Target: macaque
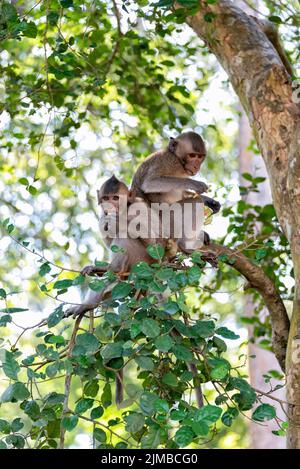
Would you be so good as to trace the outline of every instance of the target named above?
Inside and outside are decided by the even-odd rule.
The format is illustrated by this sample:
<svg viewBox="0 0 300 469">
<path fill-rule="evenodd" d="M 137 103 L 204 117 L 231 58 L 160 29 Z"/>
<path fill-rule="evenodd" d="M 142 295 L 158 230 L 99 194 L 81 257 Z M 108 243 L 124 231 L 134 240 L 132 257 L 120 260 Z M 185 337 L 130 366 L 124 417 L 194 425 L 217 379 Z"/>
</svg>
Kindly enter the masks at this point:
<svg viewBox="0 0 300 469">
<path fill-rule="evenodd" d="M 170 239 L 160 239 L 159 234 L 162 229 L 161 225 L 155 226 L 154 231 L 146 232 L 146 235 L 142 237 L 137 237 L 132 234 L 129 228 L 130 222 L 135 220 L 136 216 L 135 212 L 130 213 L 130 209 L 134 203 L 140 203 L 144 209 L 144 218 L 147 218 L 151 210 L 144 200 L 133 196 L 129 191 L 126 185 L 120 181 L 114 176 L 105 182 L 97 193 L 98 203 L 103 211 L 100 220 L 100 228 L 104 241 L 108 247 L 116 246 L 122 250 L 111 253 L 111 263 L 107 266 L 88 265 L 81 271 L 82 275 L 96 275 L 111 270 L 119 274 L 123 274 L 129 272 L 132 266 L 141 261 L 151 264 L 156 261 L 147 254 L 146 246 L 150 244 L 168 243 Z M 66 316 L 72 315 L 75 317 L 98 307 L 100 303 L 108 296 L 116 282 L 114 282 L 98 292 L 90 290 L 88 294 L 81 305 L 73 307 L 66 311 Z M 116 371 L 116 402 L 119 406 L 123 400 L 123 394 L 124 390 L 123 381 L 123 369 Z M 187 241 L 184 236 L 173 241 L 184 251 Z M 170 225 L 171 229 L 170 237 L 175 238 L 174 215 Z M 196 390 L 198 404 L 200 406 L 201 388 Z M 195 375 L 196 371 L 192 364 L 188 364 Z M 122 225 L 122 216 L 126 214 L 124 227 Z M 110 225 L 115 225 L 116 229 L 114 233 Z M 122 228 L 126 229 L 123 238 L 122 234 Z M 186 203 L 191 203 L 193 199 L 187 199 Z M 179 206 L 185 202 L 180 200 Z M 162 223 L 160 217 L 157 223 Z M 182 216 L 179 223 L 183 223 Z"/>
<path fill-rule="evenodd" d="M 100 220 L 100 230 L 104 241 L 108 248 L 113 245 L 119 247 L 119 251 L 111 253 L 111 260 L 108 266 L 104 266 L 88 265 L 81 271 L 82 275 L 93 275 L 102 274 L 109 270 L 119 274 L 129 273 L 132 266 L 141 261 L 144 261 L 150 264 L 155 261 L 147 252 L 146 248 L 148 244 L 154 244 L 158 241 L 154 238 L 131 238 L 129 232 L 127 237 L 127 226 L 121 226 L 122 215 L 128 212 L 128 207 L 130 196 L 127 186 L 113 176 L 107 180 L 97 192 L 98 202 L 102 210 L 102 214 Z M 90 290 L 82 304 L 67 310 L 66 315 L 75 317 L 96 308 L 108 293 L 110 287 L 107 287 L 98 292 Z M 115 229 L 115 234 L 109 229 L 113 226 Z M 131 220 L 125 218 L 126 223 Z M 125 230 L 122 234 L 122 229 Z"/>
<path fill-rule="evenodd" d="M 144 261 L 150 264 L 155 260 L 147 253 L 146 246 L 157 242 L 156 238 L 147 238 L 143 239 L 130 237 L 130 230 L 127 237 L 124 231 L 124 238 L 121 232 L 122 228 L 128 229 L 127 223 L 131 220 L 125 217 L 126 227 L 121 227 L 122 215 L 127 215 L 130 196 L 127 186 L 114 176 L 108 179 L 97 192 L 98 202 L 102 209 L 102 215 L 100 219 L 100 228 L 105 244 L 109 247 L 112 245 L 117 246 L 121 251 L 111 253 L 111 263 L 107 266 L 100 266 L 90 265 L 85 267 L 82 271 L 82 275 L 91 275 L 100 274 L 110 270 L 119 274 L 123 274 L 129 272 L 132 266 L 141 261 Z M 100 303 L 108 296 L 113 287 L 116 283 L 114 282 L 98 292 L 90 290 L 87 295 L 82 304 L 71 308 L 66 311 L 65 315 L 74 317 L 81 315 L 98 307 Z M 116 374 L 116 402 L 119 406 L 123 400 L 124 387 L 123 384 L 123 370 L 121 369 Z M 116 230 L 114 234 L 111 229 L 111 224 Z M 148 209 L 142 200 L 143 205 Z"/>
<path fill-rule="evenodd" d="M 195 176 L 199 171 L 206 156 L 206 150 L 204 142 L 200 136 L 194 132 L 181 133 L 177 138 L 171 138 L 166 149 L 158 151 L 148 157 L 138 168 L 134 176 L 132 184 L 132 189 L 137 196 L 143 198 L 151 203 L 156 202 L 160 203 L 165 202 L 172 204 L 184 199 L 186 194 L 192 191 L 197 194 L 201 195 L 203 203 L 216 213 L 220 210 L 220 204 L 213 199 L 202 195 L 208 188 L 205 183 L 191 179 L 189 176 Z"/>
</svg>

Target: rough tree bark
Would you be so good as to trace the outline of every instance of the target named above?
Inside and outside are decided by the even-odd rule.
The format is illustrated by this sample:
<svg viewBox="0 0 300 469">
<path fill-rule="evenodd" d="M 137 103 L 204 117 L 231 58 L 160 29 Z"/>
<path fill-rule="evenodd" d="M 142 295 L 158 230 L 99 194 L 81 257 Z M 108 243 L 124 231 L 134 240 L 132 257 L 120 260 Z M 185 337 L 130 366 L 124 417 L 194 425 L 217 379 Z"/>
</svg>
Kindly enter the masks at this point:
<svg viewBox="0 0 300 469">
<path fill-rule="evenodd" d="M 187 17 L 187 22 L 197 35 L 205 41 L 227 73 L 248 117 L 261 152 L 265 162 L 270 181 L 274 206 L 282 228 L 290 243 L 294 268 L 296 284 L 293 311 L 286 358 L 287 396 L 289 403 L 289 426 L 287 442 L 289 448 L 300 448 L 300 105 L 293 101 L 293 92 L 290 77 L 279 55 L 255 20 L 228 0 L 220 0 L 214 4 L 208 5 L 205 1 L 199 0 L 200 11 L 193 16 Z M 211 23 L 204 20 L 205 13 L 214 13 L 214 19 Z M 178 3 L 174 8 L 183 8 Z"/>
<path fill-rule="evenodd" d="M 245 185 L 245 181 L 242 176 L 243 173 L 249 173 L 254 177 L 262 176 L 266 178 L 266 182 L 259 184 L 259 193 L 252 192 L 245 197 L 250 204 L 263 206 L 272 202 L 269 182 L 265 166 L 261 156 L 256 154 L 249 148 L 253 138 L 253 134 L 251 129 L 245 112 L 241 110 L 241 115 L 239 120 L 238 149 L 240 181 L 242 185 Z M 268 392 L 270 388 L 265 382 L 263 375 L 270 370 L 275 370 L 280 371 L 278 364 L 274 354 L 260 347 L 249 339 L 248 348 L 248 353 L 249 357 L 254 355 L 255 359 L 249 358 L 248 364 L 249 370 L 250 383 L 254 388 L 262 390 L 264 392 Z M 253 449 L 281 449 L 285 448 L 286 442 L 284 437 L 278 437 L 271 432 L 277 429 L 277 424 L 273 421 L 265 422 L 265 425 L 258 425 L 252 419 L 249 423 L 250 441 L 250 447 Z M 255 306 L 251 295 L 245 295 L 244 301 L 245 307 L 245 315 L 251 317 Z M 276 409 L 277 416 L 283 420 L 286 420 L 280 404 L 276 400 L 271 403 Z M 283 387 L 276 392 L 276 397 L 284 401 L 287 399 Z M 248 324 L 248 330 L 249 338 L 251 338 L 253 333 L 253 326 Z M 263 317 L 267 312 L 265 307 L 262 312 Z"/>
</svg>

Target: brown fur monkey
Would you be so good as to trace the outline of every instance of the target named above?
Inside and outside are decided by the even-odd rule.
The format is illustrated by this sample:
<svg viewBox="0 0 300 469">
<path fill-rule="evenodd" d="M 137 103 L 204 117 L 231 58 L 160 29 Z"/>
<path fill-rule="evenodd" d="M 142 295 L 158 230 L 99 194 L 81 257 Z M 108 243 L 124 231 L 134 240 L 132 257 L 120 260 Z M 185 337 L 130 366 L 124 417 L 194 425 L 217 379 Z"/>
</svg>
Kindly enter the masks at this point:
<svg viewBox="0 0 300 469">
<path fill-rule="evenodd" d="M 146 246 L 158 242 L 155 238 L 147 238 L 143 239 L 130 237 L 130 233 L 127 233 L 128 224 L 127 226 L 128 218 L 124 218 L 126 226 L 121 226 L 122 215 L 126 214 L 128 210 L 129 196 L 129 191 L 126 185 L 120 181 L 114 176 L 110 177 L 97 192 L 98 199 L 98 203 L 102 209 L 102 214 L 100 218 L 100 230 L 104 241 L 108 248 L 114 245 L 121 249 L 116 252 L 111 252 L 111 260 L 108 266 L 102 266 L 88 265 L 81 271 L 82 275 L 92 275 L 104 273 L 109 270 L 119 274 L 123 274 L 130 271 L 131 267 L 140 261 L 144 261 L 151 264 L 154 261 L 146 251 Z M 106 288 L 98 292 L 90 290 L 88 294 L 81 305 L 71 308 L 66 311 L 67 316 L 73 315 L 74 317 L 85 313 L 98 307 L 108 290 Z"/>
<path fill-rule="evenodd" d="M 147 238 L 141 240 L 140 238 L 122 237 L 121 228 L 128 228 L 120 226 L 122 215 L 127 214 L 129 199 L 129 192 L 127 186 L 113 176 L 105 182 L 97 193 L 98 199 L 98 203 L 101 207 L 103 212 L 100 221 L 100 228 L 104 241 L 109 248 L 112 244 L 116 246 L 121 250 L 112 253 L 111 261 L 109 265 L 104 267 L 92 265 L 87 266 L 80 272 L 84 275 L 90 275 L 103 273 L 110 270 L 120 274 L 129 272 L 132 266 L 140 261 L 144 261 L 150 264 L 155 260 L 148 255 L 146 248 L 147 244 L 156 243 L 157 239 Z M 107 297 L 115 284 L 115 282 L 97 292 L 90 289 L 82 304 L 71 308 L 66 311 L 65 315 L 74 317 L 81 315 L 98 307 L 100 303 Z M 121 369 L 116 374 L 116 403 L 119 405 L 123 400 L 123 370 Z M 127 232 L 124 232 L 125 237 Z"/>
<path fill-rule="evenodd" d="M 196 132 L 187 132 L 181 134 L 176 138 L 171 138 L 167 148 L 156 152 L 149 156 L 138 168 L 134 176 L 132 184 L 132 190 L 137 196 L 142 197 L 150 202 L 165 202 L 172 204 L 185 198 L 185 194 L 193 191 L 200 195 L 208 189 L 205 183 L 191 179 L 189 176 L 193 176 L 197 174 L 206 156 L 206 148 L 203 140 Z M 220 203 L 206 196 L 201 195 L 203 203 L 216 213 L 220 210 Z"/>
</svg>

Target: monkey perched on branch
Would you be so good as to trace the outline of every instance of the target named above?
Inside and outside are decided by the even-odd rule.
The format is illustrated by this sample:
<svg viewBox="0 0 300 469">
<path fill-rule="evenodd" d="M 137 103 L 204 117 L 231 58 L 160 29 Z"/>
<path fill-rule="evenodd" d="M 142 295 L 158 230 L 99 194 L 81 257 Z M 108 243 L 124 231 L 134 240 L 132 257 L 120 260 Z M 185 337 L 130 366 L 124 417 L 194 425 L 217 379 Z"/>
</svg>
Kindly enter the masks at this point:
<svg viewBox="0 0 300 469">
<path fill-rule="evenodd" d="M 195 176 L 201 168 L 206 156 L 206 148 L 203 140 L 196 132 L 187 132 L 181 134 L 176 138 L 171 138 L 166 149 L 155 152 L 143 161 L 137 170 L 133 178 L 132 185 L 132 190 L 137 196 L 141 197 L 150 202 L 165 202 L 172 204 L 185 199 L 187 193 L 193 192 L 201 196 L 202 202 L 216 214 L 220 209 L 220 203 L 209 197 L 202 195 L 208 188 L 205 183 L 191 179 L 189 176 Z"/>
<path fill-rule="evenodd" d="M 116 246 L 120 249 L 112 251 L 110 265 L 104 266 L 88 265 L 82 271 L 82 275 L 91 275 L 102 274 L 109 270 L 120 274 L 129 273 L 132 267 L 137 263 L 143 261 L 150 264 L 156 261 L 147 252 L 147 245 L 160 243 L 164 245 L 169 240 L 160 238 L 162 218 L 158 217 L 158 225 L 154 225 L 154 231 L 151 226 L 149 231 L 140 238 L 130 230 L 130 222 L 135 221 L 135 213 L 130 214 L 130 210 L 134 205 L 134 201 L 138 201 L 138 209 L 144 209 L 144 216 L 145 222 L 152 209 L 142 200 L 136 198 L 132 199 L 131 195 L 126 185 L 113 176 L 107 181 L 103 185 L 97 193 L 98 197 L 98 202 L 102 210 L 102 215 L 100 219 L 100 229 L 107 247 Z M 108 296 L 116 282 L 112 283 L 98 292 L 90 290 L 84 300 L 82 304 L 68 309 L 65 314 L 67 316 L 73 315 L 75 317 L 83 314 L 98 307 L 101 302 Z M 188 242 L 194 243 L 199 241 L 192 229 L 186 234 L 184 234 L 179 238 L 175 238 L 175 222 L 174 217 L 170 221 L 170 235 L 178 245 L 182 251 L 188 250 Z M 119 370 L 116 375 L 116 401 L 119 405 L 123 399 L 123 371 Z M 184 204 L 197 208 L 193 198 L 188 200 L 179 202 L 179 209 Z M 180 225 L 185 222 L 181 214 L 176 221 Z M 200 402 L 201 389 L 196 389 L 197 401 Z M 191 365 L 194 375 L 196 372 L 195 368 Z M 198 212 L 192 210 L 196 217 Z M 115 231 L 111 230 L 111 227 L 115 228 Z M 122 229 L 126 230 L 122 234 Z M 193 221 L 191 216 L 190 223 Z"/>
<path fill-rule="evenodd" d="M 116 273 L 121 274 L 129 273 L 132 266 L 139 262 L 143 261 L 150 264 L 155 261 L 148 253 L 146 249 L 147 245 L 155 244 L 159 241 L 155 238 L 149 239 L 145 237 L 144 239 L 130 237 L 130 234 L 127 229 L 128 225 L 122 227 L 120 223 L 123 215 L 127 215 L 129 200 L 129 191 L 126 185 L 114 176 L 107 180 L 97 192 L 98 202 L 102 210 L 102 214 L 100 218 L 100 230 L 104 241 L 108 248 L 113 245 L 120 249 L 111 252 L 111 260 L 108 266 L 101 266 L 91 265 L 87 266 L 81 271 L 82 275 L 89 275 L 102 274 L 110 270 Z M 66 312 L 67 316 L 73 315 L 74 317 L 96 308 L 104 298 L 109 290 L 109 286 L 98 292 L 90 290 L 88 294 L 81 305 L 70 308 Z M 110 230 L 113 226 L 115 233 Z M 123 218 L 128 222 L 128 217 Z M 127 230 L 122 234 L 122 229 Z"/>
</svg>

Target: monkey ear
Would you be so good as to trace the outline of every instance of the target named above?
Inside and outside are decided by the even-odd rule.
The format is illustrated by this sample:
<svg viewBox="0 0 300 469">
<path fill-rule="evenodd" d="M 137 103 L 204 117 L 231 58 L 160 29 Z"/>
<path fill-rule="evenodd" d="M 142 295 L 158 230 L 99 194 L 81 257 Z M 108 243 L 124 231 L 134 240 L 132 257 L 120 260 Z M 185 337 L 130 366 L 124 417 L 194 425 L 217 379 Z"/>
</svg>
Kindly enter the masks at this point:
<svg viewBox="0 0 300 469">
<path fill-rule="evenodd" d="M 136 191 L 135 189 L 131 189 L 128 193 L 128 201 L 129 203 L 133 203 L 135 201 L 136 197 Z"/>
<path fill-rule="evenodd" d="M 176 149 L 178 142 L 179 141 L 175 138 L 171 137 L 170 138 L 168 146 L 168 150 L 172 153 L 174 153 Z"/>
</svg>

